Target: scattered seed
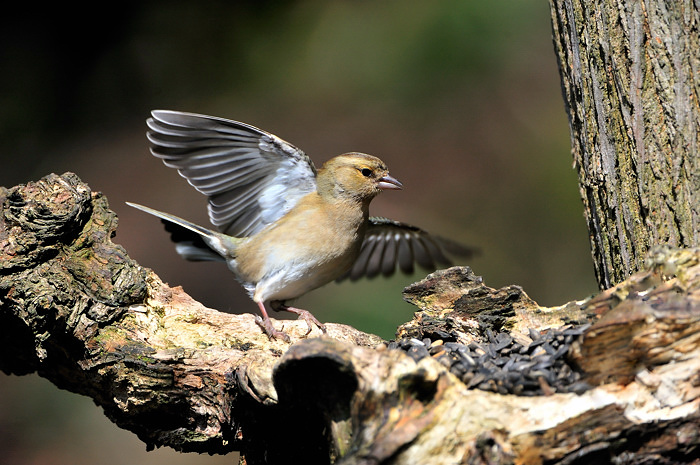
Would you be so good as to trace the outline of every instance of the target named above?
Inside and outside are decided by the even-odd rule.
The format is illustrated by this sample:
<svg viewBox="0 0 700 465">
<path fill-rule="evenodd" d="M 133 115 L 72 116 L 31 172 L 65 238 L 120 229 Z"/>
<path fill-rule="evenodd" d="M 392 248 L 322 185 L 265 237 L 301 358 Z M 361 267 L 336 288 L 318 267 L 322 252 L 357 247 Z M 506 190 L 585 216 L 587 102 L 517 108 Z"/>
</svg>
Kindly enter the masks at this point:
<svg viewBox="0 0 700 465">
<path fill-rule="evenodd" d="M 471 389 L 480 389 L 503 394 L 512 394 L 525 396 L 548 395 L 557 392 L 583 393 L 591 387 L 581 380 L 581 373 L 568 363 L 566 356 L 572 343 L 584 334 L 590 324 L 578 326 L 569 325 L 541 332 L 535 329 L 528 330 L 530 342 L 526 336 L 517 335 L 517 342 L 510 334 L 503 332 L 495 333 L 491 330 L 487 329 L 481 342 L 472 342 L 466 345 L 455 342 L 445 342 L 443 336 L 435 335 L 435 341 L 427 337 L 421 340 L 411 337 L 387 343 L 388 349 L 399 349 L 404 351 L 416 361 L 431 356 L 447 368 Z"/>
<path fill-rule="evenodd" d="M 540 339 L 541 335 L 540 331 L 537 330 L 533 328 L 529 328 L 529 333 L 530 339 L 532 339 L 534 341 Z"/>
</svg>

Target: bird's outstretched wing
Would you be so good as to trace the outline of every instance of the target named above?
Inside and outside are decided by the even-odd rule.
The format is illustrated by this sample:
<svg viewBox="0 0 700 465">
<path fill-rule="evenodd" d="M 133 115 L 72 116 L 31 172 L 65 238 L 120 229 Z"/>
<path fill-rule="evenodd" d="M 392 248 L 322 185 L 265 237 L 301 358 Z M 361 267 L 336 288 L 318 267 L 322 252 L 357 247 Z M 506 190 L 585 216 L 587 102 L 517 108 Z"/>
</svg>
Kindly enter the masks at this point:
<svg viewBox="0 0 700 465">
<path fill-rule="evenodd" d="M 413 272 L 415 263 L 428 270 L 435 270 L 437 266 L 450 266 L 451 262 L 447 255 L 459 256 L 465 258 L 473 256 L 476 251 L 450 240 L 437 236 L 431 235 L 418 227 L 379 217 L 370 217 L 368 226 L 359 256 L 350 271 L 338 280 L 349 279 L 353 281 L 363 277 L 372 278 L 380 274 L 390 276 L 398 269 L 407 274 Z"/>
<path fill-rule="evenodd" d="M 316 189 L 316 169 L 304 152 L 274 135 L 244 123 L 203 115 L 166 110 L 155 110 L 147 121 L 149 130 L 147 135 L 152 145 L 151 152 L 168 166 L 174 168 L 194 187 L 209 198 L 208 210 L 210 219 L 220 232 L 237 237 L 251 236 L 283 216 L 305 195 Z"/>
</svg>

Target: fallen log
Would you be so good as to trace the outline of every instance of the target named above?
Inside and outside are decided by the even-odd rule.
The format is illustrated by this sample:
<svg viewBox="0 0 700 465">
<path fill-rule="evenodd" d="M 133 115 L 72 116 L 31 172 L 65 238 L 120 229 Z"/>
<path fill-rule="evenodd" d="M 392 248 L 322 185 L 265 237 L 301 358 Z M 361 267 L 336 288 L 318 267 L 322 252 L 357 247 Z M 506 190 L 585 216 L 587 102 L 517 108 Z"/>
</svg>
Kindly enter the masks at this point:
<svg viewBox="0 0 700 465">
<path fill-rule="evenodd" d="M 594 297 L 553 308 L 540 307 L 517 285 L 492 290 L 466 266 L 437 271 L 405 290 L 404 297 L 419 308 L 413 320 L 399 327 L 394 342 L 342 325 L 329 323 L 325 337 L 316 328 L 308 335 L 304 321 L 284 321 L 291 343 L 267 339 L 250 314 L 232 315 L 203 307 L 178 287 L 168 287 L 154 272 L 135 263 L 121 246 L 111 242 L 118 223 L 103 194 L 95 193 L 74 174 L 66 173 L 8 189 L 0 188 L 0 369 L 9 374 L 37 373 L 61 388 L 91 397 L 118 426 L 136 433 L 149 447 L 167 446 L 183 452 L 224 453 L 241 450 L 244 463 L 441 464 L 468 463 L 695 463 L 700 441 L 700 250 L 659 248 L 649 257 L 647 269 Z"/>
</svg>

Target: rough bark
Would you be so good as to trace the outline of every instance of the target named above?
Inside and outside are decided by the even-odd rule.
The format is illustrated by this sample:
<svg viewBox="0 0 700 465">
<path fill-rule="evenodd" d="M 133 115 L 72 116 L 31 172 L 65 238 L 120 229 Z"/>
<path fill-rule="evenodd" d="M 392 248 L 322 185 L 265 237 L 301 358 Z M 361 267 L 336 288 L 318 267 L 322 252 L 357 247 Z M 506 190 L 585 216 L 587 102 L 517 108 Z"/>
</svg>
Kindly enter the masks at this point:
<svg viewBox="0 0 700 465">
<path fill-rule="evenodd" d="M 643 268 L 645 256 L 654 245 L 663 244 L 688 247 L 700 245 L 700 65 L 700 2 L 689 0 L 671 2 L 594 0 L 550 0 L 555 51 L 558 58 L 565 104 L 569 118 L 575 168 L 578 172 L 581 195 L 584 203 L 596 273 L 601 288 L 607 288 Z"/>
<path fill-rule="evenodd" d="M 443 363 L 438 352 L 418 359 L 372 335 L 329 322 L 327 337 L 314 332 L 307 336 L 305 322 L 284 322 L 292 344 L 267 339 L 249 314 L 232 315 L 205 308 L 177 288 L 169 288 L 150 270 L 140 267 L 112 240 L 117 220 L 101 193 L 94 193 L 73 174 L 51 175 L 35 183 L 0 190 L 0 367 L 6 374 L 40 373 L 59 387 L 91 397 L 116 424 L 137 434 L 148 446 L 169 446 L 178 450 L 217 453 L 241 450 L 246 463 L 371 464 L 538 463 L 692 463 L 700 443 L 700 250 L 657 249 L 644 271 L 591 299 L 554 308 L 541 308 L 516 286 L 492 290 L 466 267 L 439 271 L 407 289 L 405 297 L 420 308 L 414 319 L 400 328 L 399 337 L 422 338 L 465 344 L 483 342 L 491 331 L 508 331 L 524 342 L 526 328 L 552 329 L 562 324 L 589 321 L 594 323 L 572 342 L 564 356 L 578 370 L 588 386 L 574 393 L 542 388 L 549 395 L 521 396 L 473 389 Z"/>
</svg>

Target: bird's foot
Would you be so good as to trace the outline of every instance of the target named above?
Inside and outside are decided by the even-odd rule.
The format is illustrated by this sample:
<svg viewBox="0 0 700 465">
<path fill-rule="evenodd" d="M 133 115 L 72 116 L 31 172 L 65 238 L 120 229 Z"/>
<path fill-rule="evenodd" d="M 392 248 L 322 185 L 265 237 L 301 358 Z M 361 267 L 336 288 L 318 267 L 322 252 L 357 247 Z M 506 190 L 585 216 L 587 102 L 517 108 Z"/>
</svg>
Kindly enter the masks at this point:
<svg viewBox="0 0 700 465">
<path fill-rule="evenodd" d="M 280 339 L 288 343 L 291 341 L 290 337 L 282 331 L 275 329 L 271 321 L 268 317 L 264 319 L 256 314 L 255 318 L 255 322 L 260 326 L 263 331 L 271 340 L 276 339 Z"/>
<path fill-rule="evenodd" d="M 306 335 L 310 334 L 312 328 L 312 324 L 318 327 L 324 334 L 327 333 L 326 327 L 308 311 L 306 310 L 288 306 L 279 302 L 271 302 L 272 308 L 277 311 L 286 311 L 294 313 L 298 315 L 299 319 L 303 319 L 307 323 L 308 329 Z"/>
<path fill-rule="evenodd" d="M 292 307 L 288 307 L 284 310 L 294 313 L 298 314 L 299 318 L 304 320 L 308 326 L 308 330 L 306 335 L 310 334 L 312 327 L 312 323 L 318 327 L 324 334 L 328 332 L 324 324 L 314 317 L 309 311 Z"/>
</svg>

